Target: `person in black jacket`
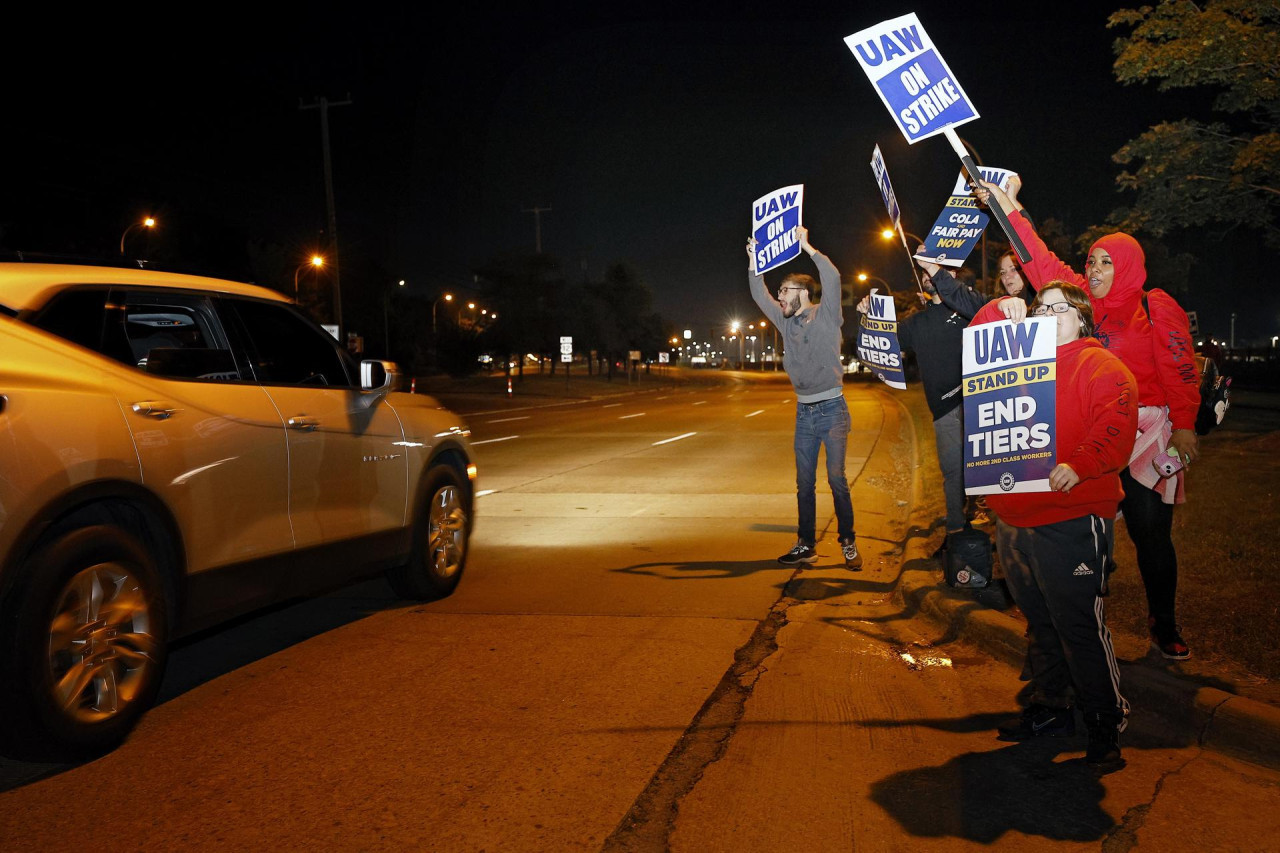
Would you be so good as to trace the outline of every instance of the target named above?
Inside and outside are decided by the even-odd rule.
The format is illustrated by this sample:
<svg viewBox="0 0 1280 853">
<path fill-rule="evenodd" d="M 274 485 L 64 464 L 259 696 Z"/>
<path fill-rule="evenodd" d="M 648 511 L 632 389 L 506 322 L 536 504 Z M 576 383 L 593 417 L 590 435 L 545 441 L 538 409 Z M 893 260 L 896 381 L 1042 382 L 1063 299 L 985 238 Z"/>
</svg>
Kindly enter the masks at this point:
<svg viewBox="0 0 1280 853">
<path fill-rule="evenodd" d="M 935 273 L 940 279 L 944 274 L 955 304 L 972 308 L 967 311 L 945 304 L 933 282 L 926 276 L 921 281 L 924 309 L 900 321 L 898 327 L 899 342 L 903 352 L 914 351 L 934 424 L 935 442 L 944 485 L 947 530 L 949 535 L 966 528 L 965 497 L 963 479 L 963 446 L 961 376 L 961 354 L 964 329 L 985 300 L 970 288 L 957 282 L 949 273 Z M 861 318 L 869 311 L 870 298 L 869 294 L 856 306 Z"/>
</svg>

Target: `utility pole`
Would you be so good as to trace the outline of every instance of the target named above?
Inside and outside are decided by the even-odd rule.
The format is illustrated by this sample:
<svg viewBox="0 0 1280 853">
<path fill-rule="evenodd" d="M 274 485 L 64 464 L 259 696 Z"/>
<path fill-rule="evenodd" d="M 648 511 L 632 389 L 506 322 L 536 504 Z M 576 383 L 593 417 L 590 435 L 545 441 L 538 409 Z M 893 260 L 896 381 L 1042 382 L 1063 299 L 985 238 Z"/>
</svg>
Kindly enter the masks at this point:
<svg viewBox="0 0 1280 853">
<path fill-rule="evenodd" d="M 320 97 L 310 104 L 305 104 L 299 99 L 299 110 L 320 109 L 323 159 L 330 245 L 330 257 L 332 264 L 333 295 L 335 320 L 339 328 L 339 342 L 346 347 L 345 330 L 343 326 L 341 293 L 339 275 L 339 262 L 335 207 L 332 174 L 328 113 L 329 108 L 352 104 L 349 92 L 345 101 L 330 101 L 325 97 Z"/>
<path fill-rule="evenodd" d="M 529 212 L 534 214 L 535 218 L 535 246 L 537 254 L 542 254 L 540 230 L 540 214 L 543 212 L 551 212 L 551 207 L 543 208 L 535 206 L 533 209 L 526 209 L 522 212 Z"/>
</svg>

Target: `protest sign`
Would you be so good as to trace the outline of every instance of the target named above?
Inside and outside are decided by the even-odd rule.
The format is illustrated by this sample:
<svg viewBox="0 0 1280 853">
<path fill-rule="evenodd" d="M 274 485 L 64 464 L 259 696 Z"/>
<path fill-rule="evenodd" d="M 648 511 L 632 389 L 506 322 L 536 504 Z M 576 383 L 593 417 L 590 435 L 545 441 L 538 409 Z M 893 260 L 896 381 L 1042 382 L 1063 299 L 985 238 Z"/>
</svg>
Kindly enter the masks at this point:
<svg viewBox="0 0 1280 853">
<path fill-rule="evenodd" d="M 966 494 L 990 494 L 1050 491 L 1048 477 L 1056 462 L 1056 320 L 1051 317 L 1030 318 L 1019 324 L 1008 321 L 978 325 L 964 329 L 963 354 L 964 481 Z"/>
<path fill-rule="evenodd" d="M 964 91 L 935 47 L 913 12 L 875 25 L 846 37 L 844 41 L 860 64 L 909 143 L 914 143 L 979 117 Z"/>
<path fill-rule="evenodd" d="M 794 185 L 781 188 L 756 200 L 753 205 L 752 235 L 756 242 L 753 258 L 754 271 L 758 275 L 776 268 L 797 257 L 801 251 L 797 229 L 802 223 L 803 185 Z"/>
<path fill-rule="evenodd" d="M 873 152 L 873 156 L 870 164 L 892 224 L 895 230 L 899 229 L 900 215 L 900 209 L 887 172 L 887 168 L 878 145 L 876 145 Z"/>
<path fill-rule="evenodd" d="M 870 369 L 878 378 L 891 387 L 902 390 L 906 388 L 901 350 L 897 332 L 896 310 L 891 296 L 879 295 L 873 288 L 870 294 L 869 312 L 862 318 L 856 346 L 857 358 Z"/>
<path fill-rule="evenodd" d="M 923 248 L 915 256 L 944 266 L 959 267 L 972 251 L 979 241 L 989 220 L 988 216 L 979 208 L 977 200 L 970 192 L 966 175 L 962 172 L 956 182 L 943 210 L 930 230 Z M 1010 179 L 1017 174 L 1000 168 L 978 167 L 982 178 L 1007 190 Z"/>
</svg>

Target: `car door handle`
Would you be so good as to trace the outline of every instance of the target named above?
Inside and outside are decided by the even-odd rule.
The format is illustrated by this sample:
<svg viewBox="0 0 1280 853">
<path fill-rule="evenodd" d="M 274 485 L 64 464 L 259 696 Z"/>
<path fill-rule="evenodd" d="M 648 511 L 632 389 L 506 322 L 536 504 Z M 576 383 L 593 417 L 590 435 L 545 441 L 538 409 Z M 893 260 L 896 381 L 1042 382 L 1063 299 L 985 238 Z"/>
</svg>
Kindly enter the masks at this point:
<svg viewBox="0 0 1280 853">
<path fill-rule="evenodd" d="M 318 419 L 305 416 L 306 415 L 299 415 L 290 418 L 287 423 L 289 428 L 307 432 L 314 431 L 319 425 Z"/>
<path fill-rule="evenodd" d="M 141 401 L 132 404 L 132 409 L 138 414 L 158 420 L 165 420 L 181 410 L 168 403 L 155 401 Z"/>
</svg>

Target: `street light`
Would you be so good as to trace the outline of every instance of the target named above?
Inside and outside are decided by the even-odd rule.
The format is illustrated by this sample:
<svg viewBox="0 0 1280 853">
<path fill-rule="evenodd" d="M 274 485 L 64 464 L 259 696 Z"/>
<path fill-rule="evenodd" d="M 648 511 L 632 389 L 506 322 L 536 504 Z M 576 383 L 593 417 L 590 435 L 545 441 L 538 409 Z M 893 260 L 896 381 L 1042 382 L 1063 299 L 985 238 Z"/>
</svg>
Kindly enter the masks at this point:
<svg viewBox="0 0 1280 853">
<path fill-rule="evenodd" d="M 892 288 L 888 283 L 888 282 L 878 276 L 870 275 L 864 272 L 861 272 L 856 275 L 857 280 L 864 283 L 869 279 L 881 282 L 888 289 L 892 290 Z"/>
<path fill-rule="evenodd" d="M 442 297 L 447 302 L 451 302 L 454 298 L 452 294 L 445 293 L 438 296 L 436 298 L 432 303 L 432 329 L 433 339 L 436 332 L 436 305 Z"/>
<path fill-rule="evenodd" d="M 297 302 L 299 297 L 299 290 L 298 277 L 301 270 L 309 266 L 313 267 L 317 270 L 325 265 L 325 259 L 318 254 L 312 256 L 309 260 L 300 265 L 296 268 L 294 278 L 295 302 Z"/>
<path fill-rule="evenodd" d="M 122 234 L 120 241 L 120 254 L 123 256 L 125 252 L 125 240 L 128 234 L 134 229 L 144 227 L 149 229 L 155 227 L 157 221 L 152 217 L 149 216 L 138 222 L 133 223 L 126 228 Z"/>
<path fill-rule="evenodd" d="M 891 240 L 898 235 L 896 231 L 890 228 L 885 228 L 880 233 L 881 237 L 886 240 Z M 922 245 L 925 241 L 925 240 L 912 232 L 904 230 L 903 234 L 907 237 L 916 241 Z"/>
</svg>

